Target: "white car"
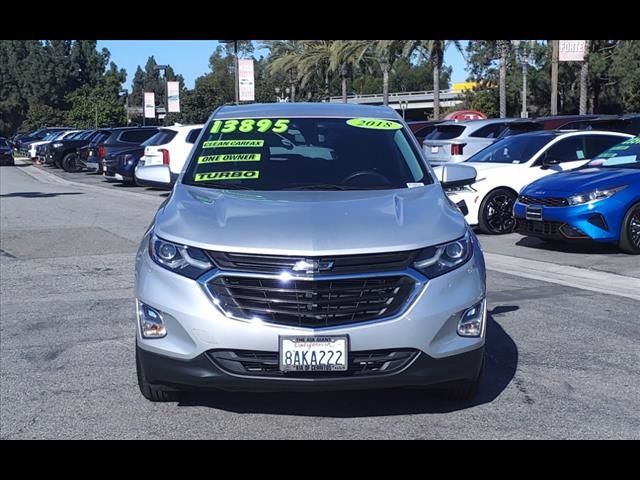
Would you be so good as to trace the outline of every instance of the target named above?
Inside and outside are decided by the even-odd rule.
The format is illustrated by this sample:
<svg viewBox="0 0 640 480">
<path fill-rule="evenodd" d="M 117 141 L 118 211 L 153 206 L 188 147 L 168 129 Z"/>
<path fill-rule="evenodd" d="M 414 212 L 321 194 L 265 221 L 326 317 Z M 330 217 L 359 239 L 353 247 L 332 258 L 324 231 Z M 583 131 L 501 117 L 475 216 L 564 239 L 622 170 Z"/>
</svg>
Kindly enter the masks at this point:
<svg viewBox="0 0 640 480">
<path fill-rule="evenodd" d="M 194 144 L 198 137 L 202 129 L 203 125 L 179 125 L 167 127 L 162 127 L 156 135 L 147 141 L 144 153 L 140 160 L 136 169 L 136 178 L 139 169 L 157 165 L 168 165 L 171 176 L 171 182 L 173 183 L 182 170 Z"/>
<path fill-rule="evenodd" d="M 628 134 L 602 131 L 537 131 L 504 138 L 477 153 L 466 161 L 465 165 L 473 166 L 477 172 L 476 181 L 472 185 L 448 189 L 447 193 L 450 199 L 460 207 L 470 225 L 479 227 L 483 233 L 494 234 L 510 233 L 514 229 L 513 205 L 520 191 L 531 182 L 540 178 L 554 173 L 579 167 L 585 164 L 596 155 L 632 136 Z M 442 167 L 433 166 L 437 175 L 441 177 Z"/>
<path fill-rule="evenodd" d="M 30 159 L 38 159 L 38 154 L 37 150 L 38 146 L 43 146 L 48 144 L 65 138 L 70 135 L 79 131 L 80 130 L 69 130 L 67 131 L 58 131 L 52 132 L 46 136 L 45 136 L 43 140 L 31 143 L 29 146 L 29 155 Z"/>
</svg>

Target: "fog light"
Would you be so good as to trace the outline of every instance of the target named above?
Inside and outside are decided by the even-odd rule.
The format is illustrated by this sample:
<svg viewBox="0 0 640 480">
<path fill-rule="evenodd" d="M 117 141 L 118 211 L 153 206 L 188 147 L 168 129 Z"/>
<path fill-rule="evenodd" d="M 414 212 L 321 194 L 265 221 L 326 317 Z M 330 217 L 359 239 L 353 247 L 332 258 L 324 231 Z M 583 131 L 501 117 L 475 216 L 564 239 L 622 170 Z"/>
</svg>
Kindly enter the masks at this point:
<svg viewBox="0 0 640 480">
<path fill-rule="evenodd" d="M 138 307 L 138 319 L 140 324 L 142 336 L 144 338 L 161 338 L 167 335 L 166 329 L 163 322 L 161 314 L 156 310 L 141 302 L 137 301 Z"/>
<path fill-rule="evenodd" d="M 486 299 L 465 310 L 461 316 L 457 328 L 458 335 L 466 337 L 478 337 L 482 335 L 486 317 Z"/>
<path fill-rule="evenodd" d="M 584 232 L 577 228 L 567 224 L 563 224 L 559 229 L 564 236 L 568 238 L 590 238 Z"/>
</svg>

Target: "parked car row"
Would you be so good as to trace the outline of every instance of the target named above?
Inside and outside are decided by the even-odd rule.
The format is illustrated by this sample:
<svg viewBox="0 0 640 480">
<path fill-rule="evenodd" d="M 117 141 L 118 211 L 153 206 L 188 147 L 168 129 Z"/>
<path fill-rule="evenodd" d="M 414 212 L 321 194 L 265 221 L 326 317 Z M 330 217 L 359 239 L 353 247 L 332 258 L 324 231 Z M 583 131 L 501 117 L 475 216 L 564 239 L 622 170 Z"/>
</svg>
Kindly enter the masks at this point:
<svg viewBox="0 0 640 480">
<path fill-rule="evenodd" d="M 607 212 L 593 212 L 588 225 L 570 226 L 559 221 L 557 216 L 568 215 L 573 211 L 572 195 L 593 194 L 595 199 L 587 201 L 590 211 L 605 203 L 598 203 L 602 191 L 617 193 L 619 186 L 604 184 L 585 185 L 583 193 L 578 187 L 580 179 L 599 180 L 600 176 L 555 177 L 560 173 L 600 168 L 594 159 L 613 159 L 601 168 L 608 168 L 602 178 L 618 177 L 617 169 L 622 168 L 622 179 L 628 170 L 638 167 L 632 158 L 625 167 L 613 167 L 622 161 L 613 153 L 636 149 L 636 138 L 631 132 L 640 128 L 640 115 L 608 116 L 580 115 L 522 119 L 494 119 L 414 122 L 407 124 L 415 136 L 426 135 L 422 145 L 424 155 L 436 173 L 442 178 L 444 166 L 461 162 L 474 168 L 477 174 L 474 183 L 462 186 L 450 186 L 446 193 L 465 215 L 467 222 L 486 234 L 503 234 L 515 232 L 556 241 L 594 240 L 600 242 L 617 243 L 626 252 L 639 253 L 640 246 L 635 243 L 638 220 L 633 205 L 640 201 L 633 196 L 638 187 L 637 171 L 631 172 L 629 188 L 624 188 L 628 201 L 615 210 L 616 202 L 607 203 Z M 19 140 L 23 152 L 28 152 L 31 158 L 71 172 L 86 170 L 101 173 L 108 181 L 170 189 L 183 169 L 195 142 L 199 138 L 203 125 L 175 125 L 164 127 L 124 127 L 87 130 L 43 129 Z M 556 178 L 571 178 L 576 190 L 566 197 L 549 193 L 548 187 L 530 194 L 531 188 L 547 177 L 554 183 Z M 11 148 L 3 147 L 0 139 L 0 163 L 12 163 Z"/>
</svg>

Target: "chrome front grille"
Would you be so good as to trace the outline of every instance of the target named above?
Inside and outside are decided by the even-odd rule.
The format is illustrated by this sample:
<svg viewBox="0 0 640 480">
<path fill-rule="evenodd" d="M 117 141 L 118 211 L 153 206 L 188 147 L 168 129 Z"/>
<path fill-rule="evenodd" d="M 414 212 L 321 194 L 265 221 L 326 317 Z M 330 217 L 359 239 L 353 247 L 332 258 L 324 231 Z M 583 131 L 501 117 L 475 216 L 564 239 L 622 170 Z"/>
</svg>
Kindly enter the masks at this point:
<svg viewBox="0 0 640 480">
<path fill-rule="evenodd" d="M 393 316 L 401 312 L 410 296 L 415 291 L 416 281 L 410 275 L 399 274 L 333 277 L 329 279 L 317 278 L 282 278 L 254 275 L 241 275 L 230 272 L 222 272 L 205 283 L 216 303 L 228 316 L 245 320 L 258 320 L 263 322 L 289 326 L 317 328 L 376 320 Z"/>
</svg>

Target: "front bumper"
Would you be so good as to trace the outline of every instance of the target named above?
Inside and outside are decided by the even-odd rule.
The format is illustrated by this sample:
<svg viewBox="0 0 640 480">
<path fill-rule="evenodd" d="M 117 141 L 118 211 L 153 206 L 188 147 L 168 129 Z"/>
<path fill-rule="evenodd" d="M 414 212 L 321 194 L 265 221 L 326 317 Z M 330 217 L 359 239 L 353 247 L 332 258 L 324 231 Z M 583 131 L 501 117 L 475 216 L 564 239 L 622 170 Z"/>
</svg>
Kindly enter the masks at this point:
<svg viewBox="0 0 640 480">
<path fill-rule="evenodd" d="M 413 301 L 403 312 L 392 318 L 353 324 L 316 328 L 293 327 L 268 323 L 259 323 L 228 318 L 214 304 L 209 294 L 201 284 L 161 268 L 150 259 L 146 247 L 148 239 L 146 235 L 136 257 L 135 298 L 161 312 L 167 331 L 166 337 L 153 339 L 142 338 L 139 324 L 137 328 L 137 342 L 144 355 L 148 353 L 144 369 L 151 372 L 147 377 L 152 383 L 253 389 L 257 386 L 266 387 L 271 382 L 276 389 L 313 383 L 320 388 L 338 387 L 355 388 L 439 383 L 462 378 L 472 378 L 476 371 L 475 362 L 485 342 L 486 322 L 480 337 L 460 337 L 456 330 L 462 312 L 486 298 L 486 275 L 483 257 L 478 244 L 474 240 L 474 255 L 465 265 L 445 275 L 426 281 L 419 289 Z M 213 350 L 236 350 L 266 352 L 278 352 L 280 335 L 349 335 L 349 352 L 371 351 L 389 349 L 411 349 L 419 352 L 415 370 L 407 368 L 407 374 L 396 373 L 388 378 L 374 377 L 353 378 L 351 383 L 343 379 L 332 379 L 336 384 L 319 379 L 315 384 L 312 380 L 260 378 L 257 384 L 252 379 L 219 373 L 205 354 Z M 148 365 L 156 362 L 170 367 L 156 368 Z"/>
<path fill-rule="evenodd" d="M 625 205 L 613 198 L 580 205 L 561 207 L 547 207 L 540 205 L 526 205 L 516 200 L 514 206 L 514 214 L 518 224 L 516 231 L 524 235 L 552 239 L 571 241 L 593 241 L 605 243 L 618 242 L 621 226 L 626 209 Z M 528 220 L 526 215 L 527 207 L 532 207 L 541 210 L 541 220 Z M 577 229 L 581 234 L 572 229 Z"/>
<path fill-rule="evenodd" d="M 233 374 L 227 371 L 216 361 L 211 353 L 207 352 L 189 360 L 181 360 L 154 353 L 138 348 L 138 357 L 146 378 L 152 384 L 161 385 L 180 390 L 219 389 L 233 391 L 314 391 L 388 388 L 397 387 L 412 387 L 438 385 L 460 380 L 470 380 L 476 377 L 482 366 L 484 353 L 484 346 L 464 353 L 437 359 L 420 352 L 413 361 L 399 372 L 391 374 L 375 374 L 359 376 L 301 378 L 271 377 L 263 377 Z"/>
</svg>

